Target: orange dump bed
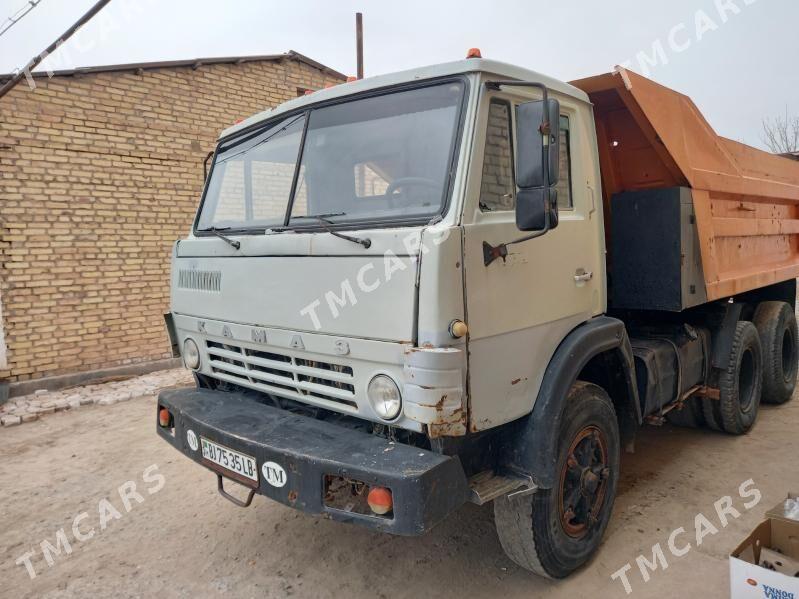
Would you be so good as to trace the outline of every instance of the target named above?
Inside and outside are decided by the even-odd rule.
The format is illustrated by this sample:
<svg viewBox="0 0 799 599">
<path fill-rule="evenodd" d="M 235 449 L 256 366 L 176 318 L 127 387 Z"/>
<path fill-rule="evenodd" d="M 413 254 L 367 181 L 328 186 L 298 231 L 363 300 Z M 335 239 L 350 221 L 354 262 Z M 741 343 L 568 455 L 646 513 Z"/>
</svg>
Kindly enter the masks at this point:
<svg viewBox="0 0 799 599">
<path fill-rule="evenodd" d="M 571 82 L 588 94 L 594 105 L 600 156 L 606 223 L 610 223 L 610 198 L 618 192 L 682 186 L 691 188 L 708 300 L 719 299 L 799 276 L 799 162 L 765 152 L 716 135 L 690 98 L 625 69 L 617 68 L 616 72 Z"/>
</svg>

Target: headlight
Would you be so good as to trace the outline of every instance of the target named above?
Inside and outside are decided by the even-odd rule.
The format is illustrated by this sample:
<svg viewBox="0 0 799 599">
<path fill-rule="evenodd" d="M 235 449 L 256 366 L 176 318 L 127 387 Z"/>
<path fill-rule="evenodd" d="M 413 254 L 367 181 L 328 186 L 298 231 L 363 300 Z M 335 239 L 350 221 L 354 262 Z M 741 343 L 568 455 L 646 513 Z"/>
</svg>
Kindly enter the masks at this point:
<svg viewBox="0 0 799 599">
<path fill-rule="evenodd" d="M 383 375 L 376 375 L 370 382 L 367 389 L 367 395 L 374 410 L 381 419 L 388 420 L 392 420 L 399 415 L 401 408 L 401 396 L 400 391 L 397 385 L 389 376 Z"/>
<path fill-rule="evenodd" d="M 188 338 L 184 341 L 183 348 L 183 357 L 186 367 L 193 370 L 199 369 L 200 365 L 200 354 L 199 349 L 194 339 Z"/>
</svg>

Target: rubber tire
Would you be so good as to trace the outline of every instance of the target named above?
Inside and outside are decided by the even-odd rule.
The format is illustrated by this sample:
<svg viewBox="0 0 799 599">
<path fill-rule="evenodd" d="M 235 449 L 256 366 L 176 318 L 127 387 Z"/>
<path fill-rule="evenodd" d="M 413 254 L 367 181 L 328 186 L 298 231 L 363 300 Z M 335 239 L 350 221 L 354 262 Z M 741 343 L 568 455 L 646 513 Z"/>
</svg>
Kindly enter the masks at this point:
<svg viewBox="0 0 799 599">
<path fill-rule="evenodd" d="M 672 410 L 666 414 L 666 418 L 669 423 L 673 425 L 688 428 L 699 428 L 705 425 L 702 402 L 697 398 L 691 398 L 684 402 L 683 408 L 679 410 Z"/>
<path fill-rule="evenodd" d="M 523 568 L 543 577 L 554 579 L 565 578 L 589 561 L 599 546 L 611 516 L 619 476 L 620 442 L 618 422 L 612 402 L 604 389 L 593 384 L 577 381 L 571 389 L 561 420 L 556 471 L 559 475 L 567 458 L 566 454 L 573 439 L 585 426 L 594 425 L 604 432 L 607 445 L 610 476 L 597 526 L 583 539 L 570 538 L 563 530 L 559 518 L 558 489 L 540 489 L 530 495 L 497 498 L 494 502 L 495 525 L 502 547 L 510 559 Z"/>
<path fill-rule="evenodd" d="M 704 417 L 708 426 L 713 429 L 736 435 L 744 434 L 750 431 L 756 420 L 762 392 L 763 364 L 760 337 L 753 323 L 746 321 L 741 321 L 737 323 L 730 354 L 725 368 L 719 378 L 720 400 L 705 398 L 702 401 Z M 739 394 L 739 382 L 743 358 L 748 352 L 752 360 L 752 389 L 751 408 L 747 411 L 742 410 Z"/>
<path fill-rule="evenodd" d="M 762 402 L 770 404 L 784 404 L 792 398 L 797 380 L 799 353 L 797 346 L 799 339 L 796 316 L 790 305 L 784 302 L 771 301 L 758 304 L 752 321 L 759 333 L 763 354 L 763 381 Z M 785 372 L 783 356 L 783 341 L 786 334 L 790 336 L 791 351 L 790 370 Z"/>
</svg>

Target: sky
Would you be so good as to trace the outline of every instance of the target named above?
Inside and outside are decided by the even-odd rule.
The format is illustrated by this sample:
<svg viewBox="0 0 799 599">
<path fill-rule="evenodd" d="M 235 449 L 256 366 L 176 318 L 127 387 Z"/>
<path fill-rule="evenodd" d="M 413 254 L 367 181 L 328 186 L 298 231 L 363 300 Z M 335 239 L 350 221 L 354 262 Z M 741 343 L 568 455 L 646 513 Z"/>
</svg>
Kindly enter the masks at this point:
<svg viewBox="0 0 799 599">
<path fill-rule="evenodd" d="M 292 49 L 346 74 L 355 74 L 354 12 L 364 12 L 365 76 L 369 76 L 463 58 L 470 47 L 479 47 L 484 57 L 517 64 L 566 81 L 610 71 L 617 64 L 623 64 L 691 97 L 719 134 L 761 147 L 762 119 L 788 113 L 799 116 L 799 0 L 498 0 L 477 2 L 473 0 L 334 1 L 308 0 L 114 0 L 39 68 L 66 68 L 135 62 L 281 53 Z M 46 47 L 93 4 L 95 0 L 41 0 L 35 8 L 0 38 L 0 72 L 10 73 Z M 0 24 L 26 4 L 27 0 L 0 0 Z"/>
</svg>

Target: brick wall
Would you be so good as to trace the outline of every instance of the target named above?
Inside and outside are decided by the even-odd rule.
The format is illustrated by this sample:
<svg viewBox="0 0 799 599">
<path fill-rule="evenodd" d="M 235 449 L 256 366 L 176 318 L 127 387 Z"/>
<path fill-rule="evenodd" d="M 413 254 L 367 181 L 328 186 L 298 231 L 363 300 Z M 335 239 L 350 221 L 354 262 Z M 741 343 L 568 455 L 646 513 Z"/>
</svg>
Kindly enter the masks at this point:
<svg viewBox="0 0 799 599">
<path fill-rule="evenodd" d="M 515 206 L 515 191 L 513 183 L 513 175 L 510 142 L 510 116 L 508 104 L 492 102 L 489 107 L 489 111 L 481 185 L 480 204 L 492 211 L 505 210 L 513 210 Z"/>
<path fill-rule="evenodd" d="M 126 365 L 170 357 L 161 315 L 169 303 L 168 276 L 172 242 L 188 232 L 202 187 L 202 161 L 221 130 L 237 120 L 296 96 L 299 90 L 341 81 L 327 72 L 299 61 L 285 59 L 242 63 L 83 74 L 36 80 L 37 88 L 31 91 L 24 81 L 0 102 L 0 293 L 7 351 L 7 366 L 0 361 L 0 380 L 15 381 Z"/>
<path fill-rule="evenodd" d="M 480 204 L 490 211 L 515 210 L 515 199 L 509 129 L 510 125 L 508 107 L 505 103 L 495 102 L 490 104 L 489 110 L 481 185 Z M 559 165 L 560 178 L 556 186 L 558 207 L 562 210 L 572 208 L 571 188 L 570 135 L 568 121 L 562 117 L 561 122 Z"/>
</svg>

